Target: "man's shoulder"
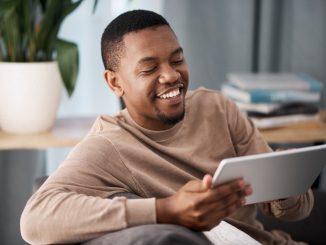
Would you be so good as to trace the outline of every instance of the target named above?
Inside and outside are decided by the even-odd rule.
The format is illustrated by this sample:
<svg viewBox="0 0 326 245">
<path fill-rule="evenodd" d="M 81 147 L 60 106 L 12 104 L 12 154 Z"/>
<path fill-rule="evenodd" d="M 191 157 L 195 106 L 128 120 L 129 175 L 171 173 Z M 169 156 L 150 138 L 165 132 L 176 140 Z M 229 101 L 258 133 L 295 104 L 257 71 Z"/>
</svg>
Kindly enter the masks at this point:
<svg viewBox="0 0 326 245">
<path fill-rule="evenodd" d="M 113 116 L 107 115 L 99 115 L 96 119 L 92 127 L 89 132 L 89 135 L 98 135 L 113 134 L 120 133 L 123 129 L 120 125 L 121 122 L 125 121 L 125 120 L 121 113 L 117 113 L 116 115 L 111 115 Z"/>
<path fill-rule="evenodd" d="M 77 149 L 84 149 L 83 147 L 89 148 L 90 145 L 98 148 L 100 147 L 104 147 L 108 150 L 108 147 L 113 147 L 112 149 L 116 146 L 117 142 L 122 141 L 128 141 L 128 134 L 124 128 L 120 125 L 123 123 L 124 119 L 120 112 L 118 114 L 110 116 L 111 115 L 100 115 L 97 117 L 88 133 L 81 142 L 79 142 Z"/>
</svg>

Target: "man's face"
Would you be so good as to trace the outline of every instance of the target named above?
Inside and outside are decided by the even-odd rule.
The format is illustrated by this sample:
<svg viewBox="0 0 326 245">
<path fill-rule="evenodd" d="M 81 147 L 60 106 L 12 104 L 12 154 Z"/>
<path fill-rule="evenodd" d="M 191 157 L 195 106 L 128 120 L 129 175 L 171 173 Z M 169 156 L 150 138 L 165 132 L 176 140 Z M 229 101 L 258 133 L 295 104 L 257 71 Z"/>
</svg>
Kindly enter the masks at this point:
<svg viewBox="0 0 326 245">
<path fill-rule="evenodd" d="M 121 58 L 118 70 L 115 73 L 117 81 L 122 86 L 124 102 L 131 116 L 137 123 L 145 128 L 153 130 L 163 130 L 169 128 L 182 119 L 185 111 L 185 96 L 188 85 L 188 68 L 182 50 L 174 33 L 169 26 L 165 26 L 152 27 L 139 31 L 126 34 L 123 39 L 125 49 Z"/>
</svg>

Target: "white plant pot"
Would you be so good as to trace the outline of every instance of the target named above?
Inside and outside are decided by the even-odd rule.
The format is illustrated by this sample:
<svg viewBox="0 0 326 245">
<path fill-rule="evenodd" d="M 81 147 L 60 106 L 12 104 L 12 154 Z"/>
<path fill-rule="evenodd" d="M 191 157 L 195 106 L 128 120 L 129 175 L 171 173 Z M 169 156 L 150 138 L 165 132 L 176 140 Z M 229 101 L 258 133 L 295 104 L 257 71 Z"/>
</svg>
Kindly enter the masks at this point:
<svg viewBox="0 0 326 245">
<path fill-rule="evenodd" d="M 52 128 L 55 121 L 63 85 L 57 62 L 38 62 L 26 63 L 0 62 L 0 126 L 2 130 L 10 133 L 25 134 L 31 134 L 46 131 Z"/>
</svg>

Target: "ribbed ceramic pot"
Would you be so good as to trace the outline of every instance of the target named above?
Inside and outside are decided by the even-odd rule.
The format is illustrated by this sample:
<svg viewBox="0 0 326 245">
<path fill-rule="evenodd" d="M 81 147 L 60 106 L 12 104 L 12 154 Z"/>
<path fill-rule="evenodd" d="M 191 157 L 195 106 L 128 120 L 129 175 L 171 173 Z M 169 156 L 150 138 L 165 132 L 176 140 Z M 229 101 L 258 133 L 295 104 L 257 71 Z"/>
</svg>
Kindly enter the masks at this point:
<svg viewBox="0 0 326 245">
<path fill-rule="evenodd" d="M 2 130 L 10 133 L 23 134 L 28 134 L 37 133 L 49 130 L 53 127 L 55 121 L 63 86 L 61 77 L 57 62 L 32 62 L 28 63 L 0 62 L 0 126 Z"/>
</svg>

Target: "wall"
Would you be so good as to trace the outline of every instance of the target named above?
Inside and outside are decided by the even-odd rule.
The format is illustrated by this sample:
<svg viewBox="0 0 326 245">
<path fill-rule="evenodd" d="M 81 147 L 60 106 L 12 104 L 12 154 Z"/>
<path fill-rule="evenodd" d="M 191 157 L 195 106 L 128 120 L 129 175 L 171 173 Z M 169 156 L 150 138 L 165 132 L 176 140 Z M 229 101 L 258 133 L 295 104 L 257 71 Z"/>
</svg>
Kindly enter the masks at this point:
<svg viewBox="0 0 326 245">
<path fill-rule="evenodd" d="M 191 82 L 190 87 L 195 88 L 202 86 L 215 89 L 219 88 L 221 83 L 225 81 L 225 74 L 230 71 L 235 70 L 250 70 L 252 62 L 252 29 L 253 1 L 249 0 L 235 1 L 222 1 L 208 0 L 204 1 L 188 0 L 178 0 L 180 1 L 167 0 L 165 6 L 164 13 L 177 34 L 182 45 L 189 65 Z"/>
</svg>

